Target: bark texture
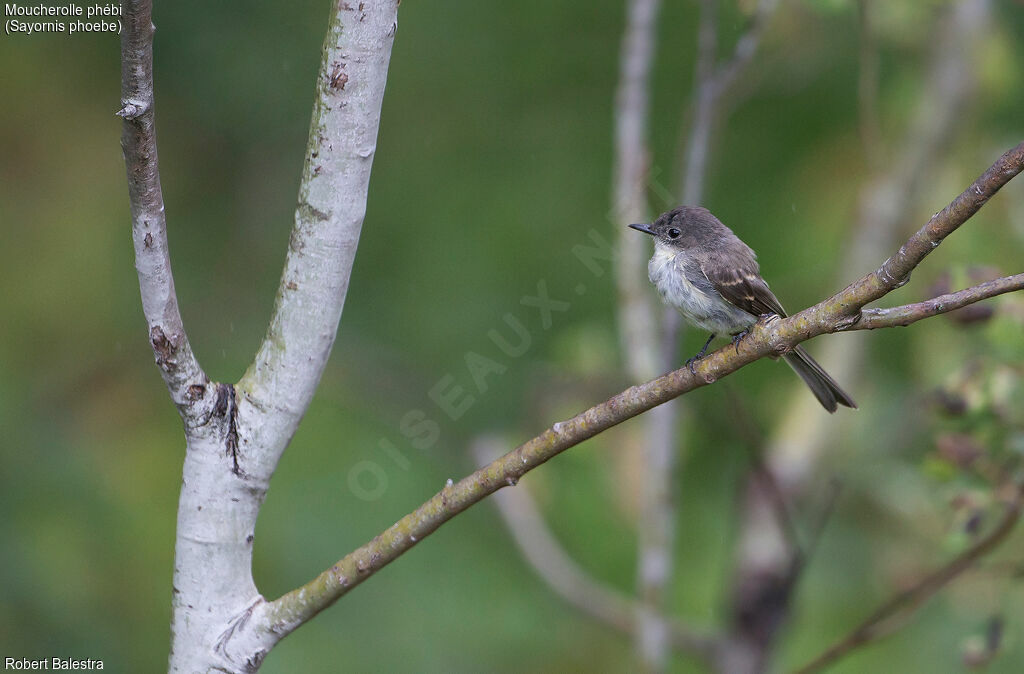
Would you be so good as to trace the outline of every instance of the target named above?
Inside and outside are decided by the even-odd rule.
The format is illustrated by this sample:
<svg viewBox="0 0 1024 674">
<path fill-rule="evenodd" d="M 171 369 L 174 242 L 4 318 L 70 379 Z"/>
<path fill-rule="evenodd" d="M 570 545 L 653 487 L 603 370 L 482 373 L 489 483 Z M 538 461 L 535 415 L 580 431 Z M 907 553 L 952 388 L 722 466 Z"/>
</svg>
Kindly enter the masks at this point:
<svg viewBox="0 0 1024 674">
<path fill-rule="evenodd" d="M 126 0 L 122 41 L 122 93 L 123 140 L 142 302 L 156 361 L 185 425 L 186 450 L 176 536 L 170 670 L 176 672 L 254 672 L 276 642 L 295 627 L 266 620 L 265 601 L 252 581 L 251 564 L 256 520 L 274 470 L 312 398 L 334 342 L 364 215 L 399 0 L 353 3 L 340 0 L 333 4 L 316 90 L 316 98 L 294 226 L 270 327 L 251 367 L 237 385 L 210 382 L 193 355 L 180 316 L 171 273 L 157 159 L 153 90 L 153 30 L 150 0 Z"/>
</svg>

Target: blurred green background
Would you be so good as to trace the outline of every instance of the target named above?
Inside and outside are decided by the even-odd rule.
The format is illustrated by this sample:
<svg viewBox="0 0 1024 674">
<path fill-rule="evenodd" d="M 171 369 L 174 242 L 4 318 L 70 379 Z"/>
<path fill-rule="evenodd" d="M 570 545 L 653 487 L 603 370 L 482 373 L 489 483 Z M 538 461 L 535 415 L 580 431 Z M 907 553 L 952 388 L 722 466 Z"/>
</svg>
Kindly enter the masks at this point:
<svg viewBox="0 0 1024 674">
<path fill-rule="evenodd" d="M 500 433 L 513 444 L 629 385 L 617 339 L 614 274 L 592 276 L 569 253 L 593 227 L 613 242 L 618 233 L 609 217 L 612 168 L 612 112 L 624 11 L 622 0 L 570 3 L 449 1 L 402 3 L 362 239 L 335 350 L 310 411 L 282 462 L 258 524 L 254 570 L 261 591 L 272 598 L 304 582 L 474 466 L 466 450 L 478 433 Z M 180 423 L 154 366 L 137 293 L 120 138 L 118 36 L 15 35 L 0 36 L 0 318 L 0 656 L 101 658 L 112 671 L 158 671 L 166 667 L 174 528 L 183 446 Z M 183 2 L 155 7 L 158 135 L 175 279 L 192 346 L 212 379 L 237 381 L 263 337 L 286 250 L 329 2 Z M 796 666 L 842 634 L 906 579 L 918 577 L 957 549 L 949 500 L 964 481 L 933 467 L 934 434 L 946 427 L 925 401 L 968 361 L 1020 374 L 1020 303 L 1004 297 L 1004 317 L 966 329 L 940 318 L 910 328 L 827 338 L 866 341 L 870 362 L 852 391 L 862 410 L 838 416 L 827 468 L 847 485 L 800 588 L 778 655 L 780 666 Z M 843 285 L 834 275 L 868 169 L 858 134 L 858 25 L 856 5 L 848 0 L 792 0 L 778 12 L 709 166 L 705 204 L 759 252 L 763 272 L 789 309 L 807 306 Z M 482 503 L 450 524 L 275 648 L 262 671 L 624 671 L 636 666 L 630 640 L 566 606 L 542 584 L 521 557 L 491 505 Z M 685 457 L 679 468 L 678 566 L 671 603 L 676 613 L 708 627 L 722 621 L 736 529 L 736 496 L 748 459 L 728 409 L 731 389 L 765 431 L 799 382 L 786 368 L 764 361 L 685 398 Z M 636 420 L 568 452 L 524 479 L 568 551 L 599 580 L 630 593 L 634 584 L 636 494 L 625 440 Z M 916 228 L 1022 137 L 1024 6 L 998 1 L 978 61 L 978 83 L 904 227 Z M 1024 634 L 1024 594 L 1019 583 L 983 575 L 966 579 L 927 605 L 907 629 L 839 664 L 834 671 L 960 671 L 963 645 L 998 611 L 1006 616 L 1007 651 L 989 671 L 1020 672 Z M 947 2 L 890 2 L 880 21 L 880 117 L 885 143 L 902 136 L 922 90 L 938 12 Z M 690 1 L 666 2 L 661 15 L 652 104 L 653 173 L 668 188 L 676 185 L 677 147 L 692 89 L 696 10 Z M 924 264 L 891 301 L 918 300 L 942 273 L 980 263 L 1020 273 L 1024 250 L 1024 179 L 1018 179 Z M 509 366 L 461 419 L 450 422 L 426 394 L 446 374 L 471 387 L 463 356 L 470 350 L 498 359 Z M 533 342 L 527 355 L 509 362 L 486 337 L 509 312 L 528 324 Z M 440 441 L 426 451 L 412 447 L 398 430 L 401 417 L 418 408 L 442 424 Z M 538 280 L 571 306 L 546 329 L 520 298 L 536 293 Z M 722 40 L 727 48 L 745 26 L 733 2 L 722 2 Z M 349 482 L 361 460 L 380 465 L 387 483 Z M 384 437 L 409 461 L 405 470 L 378 447 Z M 689 332 L 681 351 L 695 352 L 705 336 Z M 1001 557 L 1024 556 L 1019 533 Z M 697 671 L 688 659 L 676 658 L 673 671 Z"/>
</svg>

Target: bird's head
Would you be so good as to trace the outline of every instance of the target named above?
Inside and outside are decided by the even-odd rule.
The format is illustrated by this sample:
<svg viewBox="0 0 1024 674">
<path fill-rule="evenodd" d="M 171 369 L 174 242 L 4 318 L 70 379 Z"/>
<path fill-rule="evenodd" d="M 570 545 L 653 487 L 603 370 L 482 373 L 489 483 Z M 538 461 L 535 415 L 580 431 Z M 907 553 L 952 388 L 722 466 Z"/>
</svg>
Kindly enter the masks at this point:
<svg viewBox="0 0 1024 674">
<path fill-rule="evenodd" d="M 721 226 L 713 215 L 705 208 L 683 206 L 662 214 L 652 224 L 630 224 L 629 227 L 654 237 L 657 243 L 676 249 L 686 249 L 699 244 L 706 235 L 710 224 Z"/>
</svg>

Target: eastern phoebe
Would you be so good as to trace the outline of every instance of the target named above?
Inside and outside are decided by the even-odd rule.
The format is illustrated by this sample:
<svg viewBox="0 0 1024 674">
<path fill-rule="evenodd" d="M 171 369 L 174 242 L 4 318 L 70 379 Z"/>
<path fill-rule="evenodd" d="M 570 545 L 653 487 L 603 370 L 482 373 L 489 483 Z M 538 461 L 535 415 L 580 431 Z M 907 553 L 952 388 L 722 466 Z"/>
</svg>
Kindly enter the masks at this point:
<svg viewBox="0 0 1024 674">
<path fill-rule="evenodd" d="M 692 370 L 694 361 L 704 356 L 711 341 L 717 335 L 733 335 L 735 344 L 763 315 L 787 316 L 781 304 L 760 275 L 755 252 L 705 208 L 683 206 L 663 214 L 652 224 L 630 224 L 631 228 L 652 235 L 655 240 L 655 250 L 648 267 L 649 277 L 667 304 L 677 308 L 688 322 L 712 333 L 700 352 L 688 362 Z M 803 380 L 826 410 L 834 413 L 839 405 L 856 408 L 855 402 L 800 345 L 783 357 Z"/>
</svg>

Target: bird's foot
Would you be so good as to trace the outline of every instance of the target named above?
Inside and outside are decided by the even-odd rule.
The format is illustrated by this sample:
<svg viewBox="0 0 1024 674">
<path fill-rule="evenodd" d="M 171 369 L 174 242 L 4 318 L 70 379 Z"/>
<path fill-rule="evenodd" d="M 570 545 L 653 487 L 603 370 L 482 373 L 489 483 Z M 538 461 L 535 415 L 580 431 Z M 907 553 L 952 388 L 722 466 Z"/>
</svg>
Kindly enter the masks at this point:
<svg viewBox="0 0 1024 674">
<path fill-rule="evenodd" d="M 714 338 L 716 334 L 711 334 L 703 346 L 699 353 L 687 360 L 686 363 L 692 375 L 696 376 L 694 363 L 703 358 L 706 353 L 711 342 Z"/>
<path fill-rule="evenodd" d="M 736 353 L 738 354 L 738 346 L 740 342 L 748 333 L 748 330 L 744 330 L 732 336 L 732 343 L 734 347 Z"/>
</svg>

